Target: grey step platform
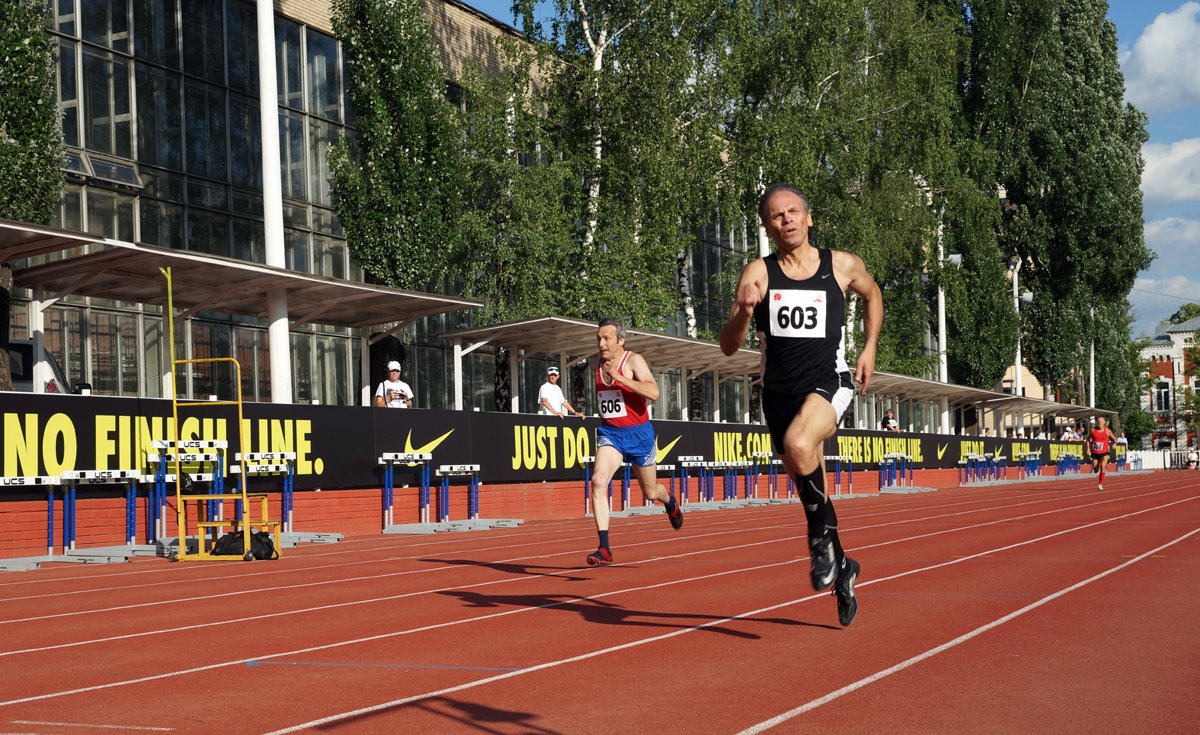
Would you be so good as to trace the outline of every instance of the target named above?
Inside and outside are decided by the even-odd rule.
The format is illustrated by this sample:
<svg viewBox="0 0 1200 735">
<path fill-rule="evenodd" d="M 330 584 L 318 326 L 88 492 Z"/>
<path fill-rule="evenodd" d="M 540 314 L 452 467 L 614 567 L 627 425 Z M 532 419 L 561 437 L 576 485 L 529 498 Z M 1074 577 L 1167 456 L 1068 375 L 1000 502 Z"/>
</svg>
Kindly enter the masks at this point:
<svg viewBox="0 0 1200 735">
<path fill-rule="evenodd" d="M 384 528 L 383 533 L 390 534 L 427 534 L 484 530 L 495 528 L 517 528 L 523 523 L 523 519 L 466 519 L 440 522 L 400 524 L 392 524 Z"/>
</svg>

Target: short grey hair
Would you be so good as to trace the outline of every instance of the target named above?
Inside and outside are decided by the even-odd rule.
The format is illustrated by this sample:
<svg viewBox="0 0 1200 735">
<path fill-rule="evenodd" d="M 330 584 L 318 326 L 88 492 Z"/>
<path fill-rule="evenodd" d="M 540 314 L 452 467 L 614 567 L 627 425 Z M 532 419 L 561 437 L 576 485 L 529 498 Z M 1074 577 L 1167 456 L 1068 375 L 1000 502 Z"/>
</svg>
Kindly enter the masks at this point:
<svg viewBox="0 0 1200 735">
<path fill-rule="evenodd" d="M 626 339 L 626 329 L 623 323 L 619 318 L 613 317 L 604 317 L 598 324 L 598 329 L 607 326 L 613 326 L 616 330 L 616 337 L 619 339 Z"/>
<path fill-rule="evenodd" d="M 790 184 L 780 183 L 776 183 L 767 188 L 760 197 L 758 203 L 758 212 L 760 219 L 765 219 L 765 212 L 767 203 L 772 196 L 777 193 L 783 191 L 791 192 L 801 198 L 807 212 L 812 212 L 807 195 L 797 187 Z"/>
</svg>

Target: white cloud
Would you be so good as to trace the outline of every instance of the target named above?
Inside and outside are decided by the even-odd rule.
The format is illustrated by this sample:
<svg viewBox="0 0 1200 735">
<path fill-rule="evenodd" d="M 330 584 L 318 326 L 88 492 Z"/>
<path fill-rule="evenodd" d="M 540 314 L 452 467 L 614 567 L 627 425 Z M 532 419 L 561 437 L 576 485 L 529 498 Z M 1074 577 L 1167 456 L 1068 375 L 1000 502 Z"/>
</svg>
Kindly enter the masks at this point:
<svg viewBox="0 0 1200 735">
<path fill-rule="evenodd" d="M 1145 165 L 1141 184 L 1145 209 L 1152 210 L 1168 204 L 1190 201 L 1200 201 L 1200 138 L 1189 138 L 1172 143 L 1148 143 L 1142 149 Z M 1196 71 L 1200 76 L 1200 67 Z"/>
<path fill-rule="evenodd" d="M 1160 14 L 1142 33 L 1128 53 L 1122 57 L 1127 99 L 1149 114 L 1153 115 L 1200 104 L 1200 2 L 1187 2 L 1172 12 Z"/>
<path fill-rule="evenodd" d="M 1132 326 L 1133 335 L 1152 335 L 1158 322 L 1165 320 L 1186 303 L 1200 303 L 1200 279 L 1179 275 L 1159 279 L 1145 278 L 1137 278 L 1129 297 L 1136 319 Z"/>
</svg>

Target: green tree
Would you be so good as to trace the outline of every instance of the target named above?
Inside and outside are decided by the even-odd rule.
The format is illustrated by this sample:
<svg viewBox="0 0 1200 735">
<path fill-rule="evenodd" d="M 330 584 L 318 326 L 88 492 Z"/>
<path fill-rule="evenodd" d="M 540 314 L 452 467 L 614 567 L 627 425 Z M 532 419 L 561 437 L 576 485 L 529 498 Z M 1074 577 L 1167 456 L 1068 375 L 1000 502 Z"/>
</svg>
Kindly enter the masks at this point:
<svg viewBox="0 0 1200 735">
<path fill-rule="evenodd" d="M 60 169 L 62 154 L 62 134 L 58 119 L 55 60 L 52 46 L 45 30 L 47 6 L 43 0 L 9 0 L 0 5 L 0 218 L 37 223 L 48 223 L 60 196 L 63 181 Z M 9 316 L 12 274 L 8 264 L 0 264 L 0 390 L 13 390 L 8 359 Z"/>
<path fill-rule="evenodd" d="M 445 74 L 420 0 L 333 0 L 333 26 L 344 47 L 351 103 L 356 115 L 354 139 L 341 139 L 330 152 L 335 211 L 344 227 L 350 251 L 375 283 L 416 290 L 441 281 L 456 234 L 455 223 L 462 211 L 464 137 L 452 106 L 446 95 Z"/>
<path fill-rule="evenodd" d="M 1192 319 L 1200 316 L 1200 304 L 1193 303 L 1189 302 L 1181 307 L 1167 319 L 1168 324 L 1175 325 L 1181 324 Z"/>
<path fill-rule="evenodd" d="M 1021 259 L 1021 286 L 1035 292 L 1035 303 L 1021 311 L 1025 363 L 1043 385 L 1080 396 L 1089 345 L 1102 335 L 1090 308 L 1095 303 L 1097 313 L 1112 314 L 1110 308 L 1123 304 L 1137 272 L 1148 266 L 1151 256 L 1142 239 L 1140 179 L 1142 164 L 1140 149 L 1146 139 L 1144 114 L 1123 103 L 1124 87 L 1117 60 L 1115 27 L 1104 17 L 1106 5 L 1089 0 L 981 0 L 968 5 L 972 43 L 972 76 L 966 92 L 967 114 L 979 142 L 998 153 L 993 175 L 1007 193 L 1009 209 L 1000 232 L 1003 252 Z"/>
<path fill-rule="evenodd" d="M 1141 446 L 1143 440 L 1157 430 L 1158 426 L 1154 416 L 1140 407 L 1130 411 L 1121 418 L 1120 429 L 1124 431 L 1131 447 L 1135 448 Z"/>
</svg>

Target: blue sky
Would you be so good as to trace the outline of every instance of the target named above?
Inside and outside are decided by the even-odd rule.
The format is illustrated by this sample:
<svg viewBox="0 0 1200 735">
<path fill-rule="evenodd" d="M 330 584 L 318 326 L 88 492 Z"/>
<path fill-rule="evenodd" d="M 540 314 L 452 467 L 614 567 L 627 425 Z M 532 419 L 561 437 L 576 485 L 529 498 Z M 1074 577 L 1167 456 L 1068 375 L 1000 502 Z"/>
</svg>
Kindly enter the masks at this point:
<svg viewBox="0 0 1200 735">
<path fill-rule="evenodd" d="M 1120 59 L 1126 82 L 1126 98 L 1149 115 L 1150 141 L 1142 152 L 1146 163 L 1142 185 L 1146 244 L 1158 255 L 1150 268 L 1140 274 L 1130 295 L 1134 316 L 1133 335 L 1152 334 L 1157 324 L 1188 302 L 1200 303 L 1200 2 L 1193 0 L 1115 0 L 1110 3 L 1108 16 L 1117 26 Z M 512 24 L 511 0 L 465 0 L 470 5 L 503 22 Z"/>
</svg>

